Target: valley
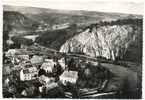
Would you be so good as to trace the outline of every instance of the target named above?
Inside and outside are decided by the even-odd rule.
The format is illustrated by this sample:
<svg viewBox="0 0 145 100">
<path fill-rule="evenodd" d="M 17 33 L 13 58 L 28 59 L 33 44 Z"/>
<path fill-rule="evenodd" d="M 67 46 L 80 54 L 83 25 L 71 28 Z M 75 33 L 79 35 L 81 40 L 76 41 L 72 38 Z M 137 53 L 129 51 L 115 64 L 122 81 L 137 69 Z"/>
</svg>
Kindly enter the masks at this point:
<svg viewBox="0 0 145 100">
<path fill-rule="evenodd" d="M 115 13 L 110 13 L 90 11 L 70 11 L 51 9 L 40 8 L 30 7 L 26 7 L 12 6 L 4 5 L 3 18 L 3 97 L 6 98 L 96 98 L 137 98 L 135 99 L 141 98 L 142 89 L 142 66 L 143 30 L 143 16 L 139 15 Z"/>
</svg>

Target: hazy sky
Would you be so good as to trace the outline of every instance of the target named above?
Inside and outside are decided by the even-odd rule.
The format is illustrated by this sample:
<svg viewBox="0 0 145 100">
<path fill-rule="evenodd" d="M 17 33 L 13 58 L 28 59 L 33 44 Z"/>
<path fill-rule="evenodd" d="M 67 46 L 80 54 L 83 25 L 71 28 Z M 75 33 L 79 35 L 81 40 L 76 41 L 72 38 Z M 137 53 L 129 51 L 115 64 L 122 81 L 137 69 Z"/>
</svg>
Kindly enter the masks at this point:
<svg viewBox="0 0 145 100">
<path fill-rule="evenodd" d="M 95 11 L 112 12 L 124 13 L 137 14 L 142 14 L 143 16 L 144 10 L 144 5 L 143 1 L 145 0 L 100 0 L 102 1 L 98 0 L 3 0 L 3 4 L 13 5 L 20 6 L 29 6 L 36 7 L 49 8 L 56 9 L 73 10 L 84 10 Z M 128 2 L 125 2 L 126 1 Z"/>
</svg>

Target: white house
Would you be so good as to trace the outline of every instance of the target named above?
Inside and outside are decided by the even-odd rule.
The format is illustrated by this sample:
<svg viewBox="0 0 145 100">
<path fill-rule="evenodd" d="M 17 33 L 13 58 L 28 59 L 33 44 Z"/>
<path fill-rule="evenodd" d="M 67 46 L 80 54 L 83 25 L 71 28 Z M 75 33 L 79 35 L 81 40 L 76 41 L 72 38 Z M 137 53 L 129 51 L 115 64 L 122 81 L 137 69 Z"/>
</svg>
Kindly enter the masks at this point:
<svg viewBox="0 0 145 100">
<path fill-rule="evenodd" d="M 51 77 L 47 77 L 43 75 L 39 77 L 40 84 L 41 83 L 45 85 L 55 81 L 55 79 Z"/>
<path fill-rule="evenodd" d="M 10 49 L 5 53 L 7 57 L 8 56 L 14 56 L 16 54 L 17 50 L 15 49 Z"/>
<path fill-rule="evenodd" d="M 43 93 L 43 90 L 44 86 L 40 86 L 39 88 L 39 92 L 42 93 Z"/>
<path fill-rule="evenodd" d="M 54 62 L 53 59 L 46 59 L 43 61 L 53 63 Z"/>
<path fill-rule="evenodd" d="M 30 60 L 32 64 L 38 64 L 43 63 L 44 60 L 42 56 L 40 56 L 34 55 Z"/>
<path fill-rule="evenodd" d="M 65 85 L 67 85 L 67 83 L 76 84 L 76 83 L 78 79 L 78 72 L 74 71 L 64 71 L 62 75 L 59 77 L 61 82 Z"/>
<path fill-rule="evenodd" d="M 54 64 L 55 65 L 57 64 L 53 62 L 44 62 L 41 66 L 41 68 L 39 68 L 45 70 L 46 73 L 53 73 L 54 68 Z"/>
<path fill-rule="evenodd" d="M 31 68 L 26 68 L 21 70 L 20 73 L 20 80 L 22 81 L 26 81 L 36 79 L 38 76 L 38 71 L 36 67 L 29 67 Z"/>
</svg>

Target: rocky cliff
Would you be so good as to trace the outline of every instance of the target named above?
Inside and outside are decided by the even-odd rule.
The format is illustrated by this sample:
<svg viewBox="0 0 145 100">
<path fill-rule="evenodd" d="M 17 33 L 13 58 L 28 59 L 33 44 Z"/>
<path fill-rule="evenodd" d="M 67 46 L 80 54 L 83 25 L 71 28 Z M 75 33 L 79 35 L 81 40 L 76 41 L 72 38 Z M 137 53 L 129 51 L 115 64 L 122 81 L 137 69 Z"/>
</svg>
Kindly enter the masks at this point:
<svg viewBox="0 0 145 100">
<path fill-rule="evenodd" d="M 85 31 L 79 34 L 75 35 L 75 36 L 68 40 L 61 46 L 60 51 L 60 52 L 71 53 L 83 53 L 86 55 L 93 57 L 103 57 L 107 59 L 115 60 L 117 58 L 123 58 L 123 57 L 126 53 L 126 52 L 130 47 L 130 46 L 135 44 L 140 45 L 138 41 L 141 40 L 141 33 L 142 33 L 139 26 L 135 25 L 131 24 L 126 24 L 118 25 L 120 24 L 109 25 L 105 25 L 97 27 L 97 24 L 96 26 L 94 25 L 85 29 Z"/>
</svg>

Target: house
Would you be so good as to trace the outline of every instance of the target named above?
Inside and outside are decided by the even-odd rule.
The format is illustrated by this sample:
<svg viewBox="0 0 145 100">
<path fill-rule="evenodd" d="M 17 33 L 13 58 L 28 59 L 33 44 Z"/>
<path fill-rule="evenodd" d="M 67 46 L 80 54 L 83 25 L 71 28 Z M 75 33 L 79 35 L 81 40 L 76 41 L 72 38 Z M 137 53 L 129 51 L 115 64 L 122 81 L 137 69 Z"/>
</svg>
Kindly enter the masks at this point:
<svg viewBox="0 0 145 100">
<path fill-rule="evenodd" d="M 4 82 L 5 87 L 6 86 L 9 86 L 10 80 L 9 78 L 6 78 Z"/>
<path fill-rule="evenodd" d="M 40 69 L 46 70 L 44 71 L 47 73 L 53 73 L 54 69 L 54 65 L 56 65 L 56 63 L 52 61 L 53 62 L 45 62 L 42 64 Z"/>
<path fill-rule="evenodd" d="M 39 91 L 40 93 L 45 93 L 50 95 L 54 95 L 55 93 L 57 93 L 58 90 L 57 89 L 59 86 L 58 86 L 58 83 L 55 82 L 50 82 L 49 84 L 43 85 L 39 87 Z M 50 91 L 52 92 L 50 93 Z M 52 91 L 51 90 L 52 90 Z"/>
<path fill-rule="evenodd" d="M 65 58 L 62 58 L 58 60 L 58 61 L 61 66 L 63 70 L 65 70 L 67 66 L 65 62 Z"/>
<path fill-rule="evenodd" d="M 53 62 L 53 59 L 45 59 L 45 62 Z"/>
<path fill-rule="evenodd" d="M 40 56 L 34 55 L 30 60 L 32 64 L 42 64 L 44 60 L 42 56 Z"/>
<path fill-rule="evenodd" d="M 23 90 L 21 93 L 22 96 L 27 96 L 28 95 L 26 90 Z"/>
<path fill-rule="evenodd" d="M 14 43 L 11 39 L 10 37 L 6 42 L 9 46 L 14 44 Z"/>
<path fill-rule="evenodd" d="M 3 67 L 3 71 L 2 69 L 4 75 L 10 75 L 12 67 L 12 64 L 7 64 L 9 65 L 4 65 Z"/>
<path fill-rule="evenodd" d="M 58 83 L 54 82 L 49 83 L 51 84 L 46 84 L 45 86 L 47 91 L 48 91 L 57 87 L 58 87 Z"/>
<path fill-rule="evenodd" d="M 5 53 L 7 57 L 12 56 L 14 56 L 17 51 L 16 49 L 10 49 Z"/>
<path fill-rule="evenodd" d="M 38 71 L 36 67 L 28 67 L 30 68 L 25 68 L 20 71 L 20 80 L 23 81 L 27 81 L 35 79 L 38 77 Z"/>
<path fill-rule="evenodd" d="M 61 82 L 65 85 L 67 85 L 67 83 L 76 84 L 76 83 L 78 79 L 78 72 L 74 71 L 64 71 L 62 75 L 59 77 Z"/>
<path fill-rule="evenodd" d="M 15 57 L 11 57 L 13 58 L 9 58 L 11 59 L 11 63 L 15 65 L 18 65 L 20 63 L 20 59 L 19 59 Z"/>
<path fill-rule="evenodd" d="M 6 57 L 9 57 L 17 55 L 25 55 L 23 54 L 27 55 L 28 52 L 29 54 L 29 52 L 25 50 L 27 49 L 10 49 L 6 52 L 5 53 Z"/>
<path fill-rule="evenodd" d="M 55 81 L 55 79 L 51 77 L 47 77 L 43 75 L 42 74 L 39 78 L 39 81 L 40 83 L 45 85 Z"/>
<path fill-rule="evenodd" d="M 29 55 L 25 55 L 23 54 L 21 55 L 17 55 L 17 58 L 21 58 L 19 59 L 23 60 L 29 61 Z"/>
<path fill-rule="evenodd" d="M 57 24 L 52 26 L 52 29 L 55 30 L 68 28 L 70 25 L 69 23 L 66 23 L 62 24 Z"/>
</svg>

